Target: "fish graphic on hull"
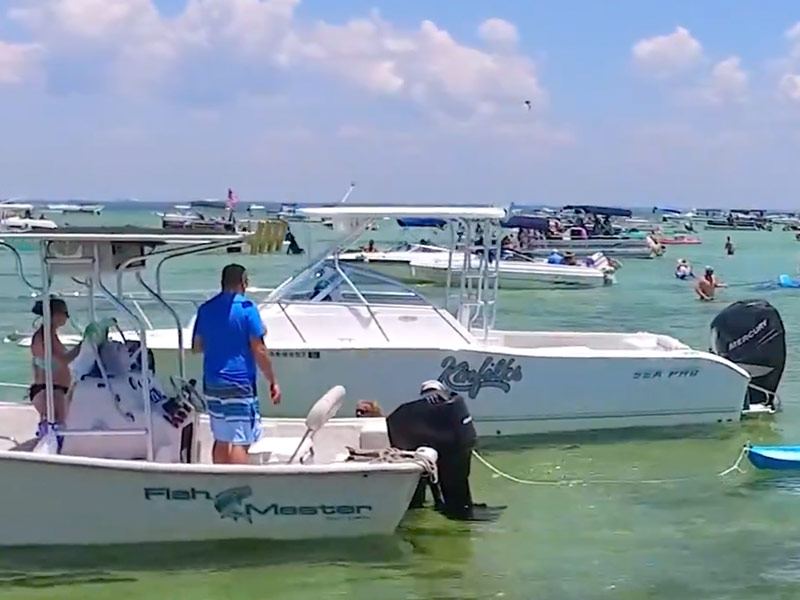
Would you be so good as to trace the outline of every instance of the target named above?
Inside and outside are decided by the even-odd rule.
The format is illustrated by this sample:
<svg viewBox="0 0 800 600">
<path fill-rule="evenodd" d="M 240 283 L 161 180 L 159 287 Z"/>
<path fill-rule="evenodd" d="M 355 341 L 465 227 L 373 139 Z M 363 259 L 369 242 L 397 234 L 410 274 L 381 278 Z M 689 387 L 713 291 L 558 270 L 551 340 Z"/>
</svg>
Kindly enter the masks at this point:
<svg viewBox="0 0 800 600">
<path fill-rule="evenodd" d="M 217 494 L 214 499 L 214 507 L 222 518 L 229 518 L 237 521 L 241 518 L 252 524 L 252 518 L 245 510 L 243 501 L 252 496 L 253 492 L 250 486 L 242 486 L 225 490 Z"/>
</svg>

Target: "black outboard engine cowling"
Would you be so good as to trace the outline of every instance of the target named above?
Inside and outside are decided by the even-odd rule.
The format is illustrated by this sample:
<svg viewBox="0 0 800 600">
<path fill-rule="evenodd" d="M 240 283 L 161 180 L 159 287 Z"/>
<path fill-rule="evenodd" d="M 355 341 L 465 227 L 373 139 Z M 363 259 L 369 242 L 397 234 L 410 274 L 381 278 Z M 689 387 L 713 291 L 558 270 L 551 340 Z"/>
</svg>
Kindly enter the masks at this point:
<svg viewBox="0 0 800 600">
<path fill-rule="evenodd" d="M 775 394 L 785 367 L 786 353 L 785 329 L 778 311 L 770 304 L 763 300 L 745 300 L 733 303 L 716 316 L 711 324 L 712 352 L 735 363 L 749 372 L 754 386 L 761 389 L 748 388 L 743 408 L 748 409 L 753 404 L 761 404 L 775 409 Z"/>
<path fill-rule="evenodd" d="M 432 447 L 438 454 L 439 487 L 443 512 L 449 516 L 460 519 L 471 519 L 473 504 L 469 482 L 471 456 L 477 437 L 470 413 L 463 398 L 459 395 L 449 391 L 436 390 L 424 394 L 417 400 L 401 405 L 386 418 L 390 444 L 397 449 L 413 451 L 422 446 Z M 424 497 L 425 486 L 430 483 L 422 480 L 414 497 Z"/>
</svg>

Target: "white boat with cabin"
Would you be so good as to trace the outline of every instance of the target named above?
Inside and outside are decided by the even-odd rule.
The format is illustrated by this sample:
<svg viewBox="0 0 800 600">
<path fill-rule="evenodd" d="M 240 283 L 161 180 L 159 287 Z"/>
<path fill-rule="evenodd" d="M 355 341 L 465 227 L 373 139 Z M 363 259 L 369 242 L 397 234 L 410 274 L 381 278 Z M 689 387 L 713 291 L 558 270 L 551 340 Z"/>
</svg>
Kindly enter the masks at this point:
<svg viewBox="0 0 800 600">
<path fill-rule="evenodd" d="M 458 276 L 464 261 L 460 256 L 450 261 L 450 251 L 446 248 L 422 244 L 402 244 L 392 249 L 384 251 L 361 251 L 342 253 L 339 257 L 340 262 L 360 265 L 406 283 L 446 285 L 448 268 Z M 505 289 L 546 289 L 564 287 L 595 287 L 615 283 L 615 269 L 601 252 L 589 257 L 591 263 L 571 265 L 549 263 L 545 260 L 522 257 L 516 260 L 501 259 L 499 266 L 499 287 Z M 476 265 L 480 258 L 475 254 L 471 259 Z M 514 256 L 510 250 L 503 253 Z"/>
<path fill-rule="evenodd" d="M 746 370 L 716 355 L 693 349 L 671 336 L 647 332 L 590 332 L 509 330 L 495 327 L 499 265 L 483 260 L 450 277 L 443 308 L 395 280 L 337 259 L 341 250 L 352 246 L 372 220 L 381 218 L 428 217 L 443 219 L 467 233 L 452 248 L 454 254 L 472 255 L 479 226 L 487 240 L 499 231 L 506 212 L 501 208 L 466 206 L 348 206 L 299 209 L 310 217 L 331 217 L 347 234 L 331 249 L 276 289 L 258 308 L 268 331 L 267 342 L 288 401 L 279 407 L 286 416 L 302 416 L 332 380 L 346 386 L 352 399 L 378 399 L 386 412 L 416 396 L 419 381 L 435 378 L 466 397 L 479 435 L 490 436 L 646 426 L 665 426 L 739 421 L 750 379 Z M 162 364 L 174 359 L 182 346 L 187 347 L 193 324 L 189 321 L 180 340 L 173 329 L 148 331 L 148 345 Z M 200 361 L 189 358 L 186 372 L 199 378 Z"/>
<path fill-rule="evenodd" d="M 427 471 L 435 478 L 436 452 L 426 448 L 407 453 L 390 449 L 384 418 L 334 419 L 346 392 L 340 385 L 329 390 L 312 406 L 305 419 L 264 419 L 264 438 L 249 448 L 250 465 L 223 465 L 210 463 L 211 436 L 202 398 L 184 377 L 184 352 L 152 358 L 145 321 L 125 302 L 121 292 L 125 276 L 134 277 L 148 294 L 174 316 L 176 340 L 184 339 L 178 314 L 145 279 L 145 264 L 242 243 L 240 235 L 208 232 L 172 233 L 140 228 L 65 228 L 52 232 L 17 232 L 0 235 L 0 245 L 14 253 L 22 280 L 45 298 L 49 298 L 51 279 L 62 277 L 85 283 L 88 289 L 90 320 L 79 355 L 70 366 L 74 376 L 66 422 L 55 426 L 53 368 L 46 368 L 47 419 L 39 424 L 41 435 L 34 436 L 40 416 L 30 404 L 0 403 L 0 478 L 7 483 L 0 490 L 0 546 L 129 544 L 254 538 L 269 539 L 305 539 L 392 534 L 405 513 L 421 475 Z M 8 242 L 19 239 L 37 242 L 41 253 L 41 289 L 33 286 L 23 272 L 22 259 Z M 109 333 L 116 321 L 96 321 L 95 296 L 99 293 L 119 308 L 119 316 L 135 323 L 135 333 Z M 50 302 L 44 302 L 45 364 L 52 365 Z M 169 378 L 171 389 L 155 373 L 177 368 L 178 376 Z M 313 403 L 293 399 L 291 390 L 284 391 L 284 400 L 295 407 Z"/>
<path fill-rule="evenodd" d="M 615 269 L 604 255 L 599 251 L 578 264 L 560 264 L 550 263 L 543 259 L 532 259 L 525 257 L 513 260 L 503 258 L 499 261 L 498 272 L 498 287 L 503 289 L 524 290 L 562 288 L 589 288 L 610 285 L 616 282 Z M 447 285 L 448 276 L 459 278 L 466 260 L 460 256 L 451 258 L 448 251 L 443 255 L 418 255 L 410 260 L 409 267 L 417 282 Z M 469 269 L 478 269 L 482 259 L 477 254 L 470 257 L 472 264 Z M 492 268 L 491 261 L 488 266 Z"/>
</svg>

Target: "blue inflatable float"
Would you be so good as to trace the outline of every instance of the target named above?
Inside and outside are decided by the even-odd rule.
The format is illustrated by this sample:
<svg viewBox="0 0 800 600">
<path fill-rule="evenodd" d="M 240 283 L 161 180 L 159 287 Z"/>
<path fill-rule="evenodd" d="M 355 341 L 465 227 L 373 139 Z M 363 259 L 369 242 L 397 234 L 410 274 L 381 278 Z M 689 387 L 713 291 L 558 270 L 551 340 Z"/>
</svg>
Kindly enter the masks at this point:
<svg viewBox="0 0 800 600">
<path fill-rule="evenodd" d="M 778 283 L 779 287 L 788 288 L 800 288 L 800 280 L 795 280 L 791 278 L 788 274 L 781 274 L 778 278 Z"/>
<path fill-rule="evenodd" d="M 772 470 L 800 470 L 800 446 L 747 446 L 747 456 L 752 465 L 759 469 Z"/>
</svg>

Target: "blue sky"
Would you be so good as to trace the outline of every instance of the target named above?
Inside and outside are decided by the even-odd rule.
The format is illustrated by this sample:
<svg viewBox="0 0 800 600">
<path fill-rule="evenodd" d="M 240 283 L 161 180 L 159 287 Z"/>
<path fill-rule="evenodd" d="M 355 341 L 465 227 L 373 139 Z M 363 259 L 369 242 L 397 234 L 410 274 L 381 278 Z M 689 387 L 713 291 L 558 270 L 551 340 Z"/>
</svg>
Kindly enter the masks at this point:
<svg viewBox="0 0 800 600">
<path fill-rule="evenodd" d="M 243 201 L 334 201 L 353 179 L 359 184 L 352 201 L 401 202 L 595 203 L 633 205 L 800 207 L 794 190 L 800 149 L 800 14 L 796 3 L 598 0 L 543 2 L 457 0 L 452 2 L 325 0 L 8 0 L 0 6 L 0 197 L 138 198 L 175 201 L 221 195 L 231 186 Z"/>
</svg>

